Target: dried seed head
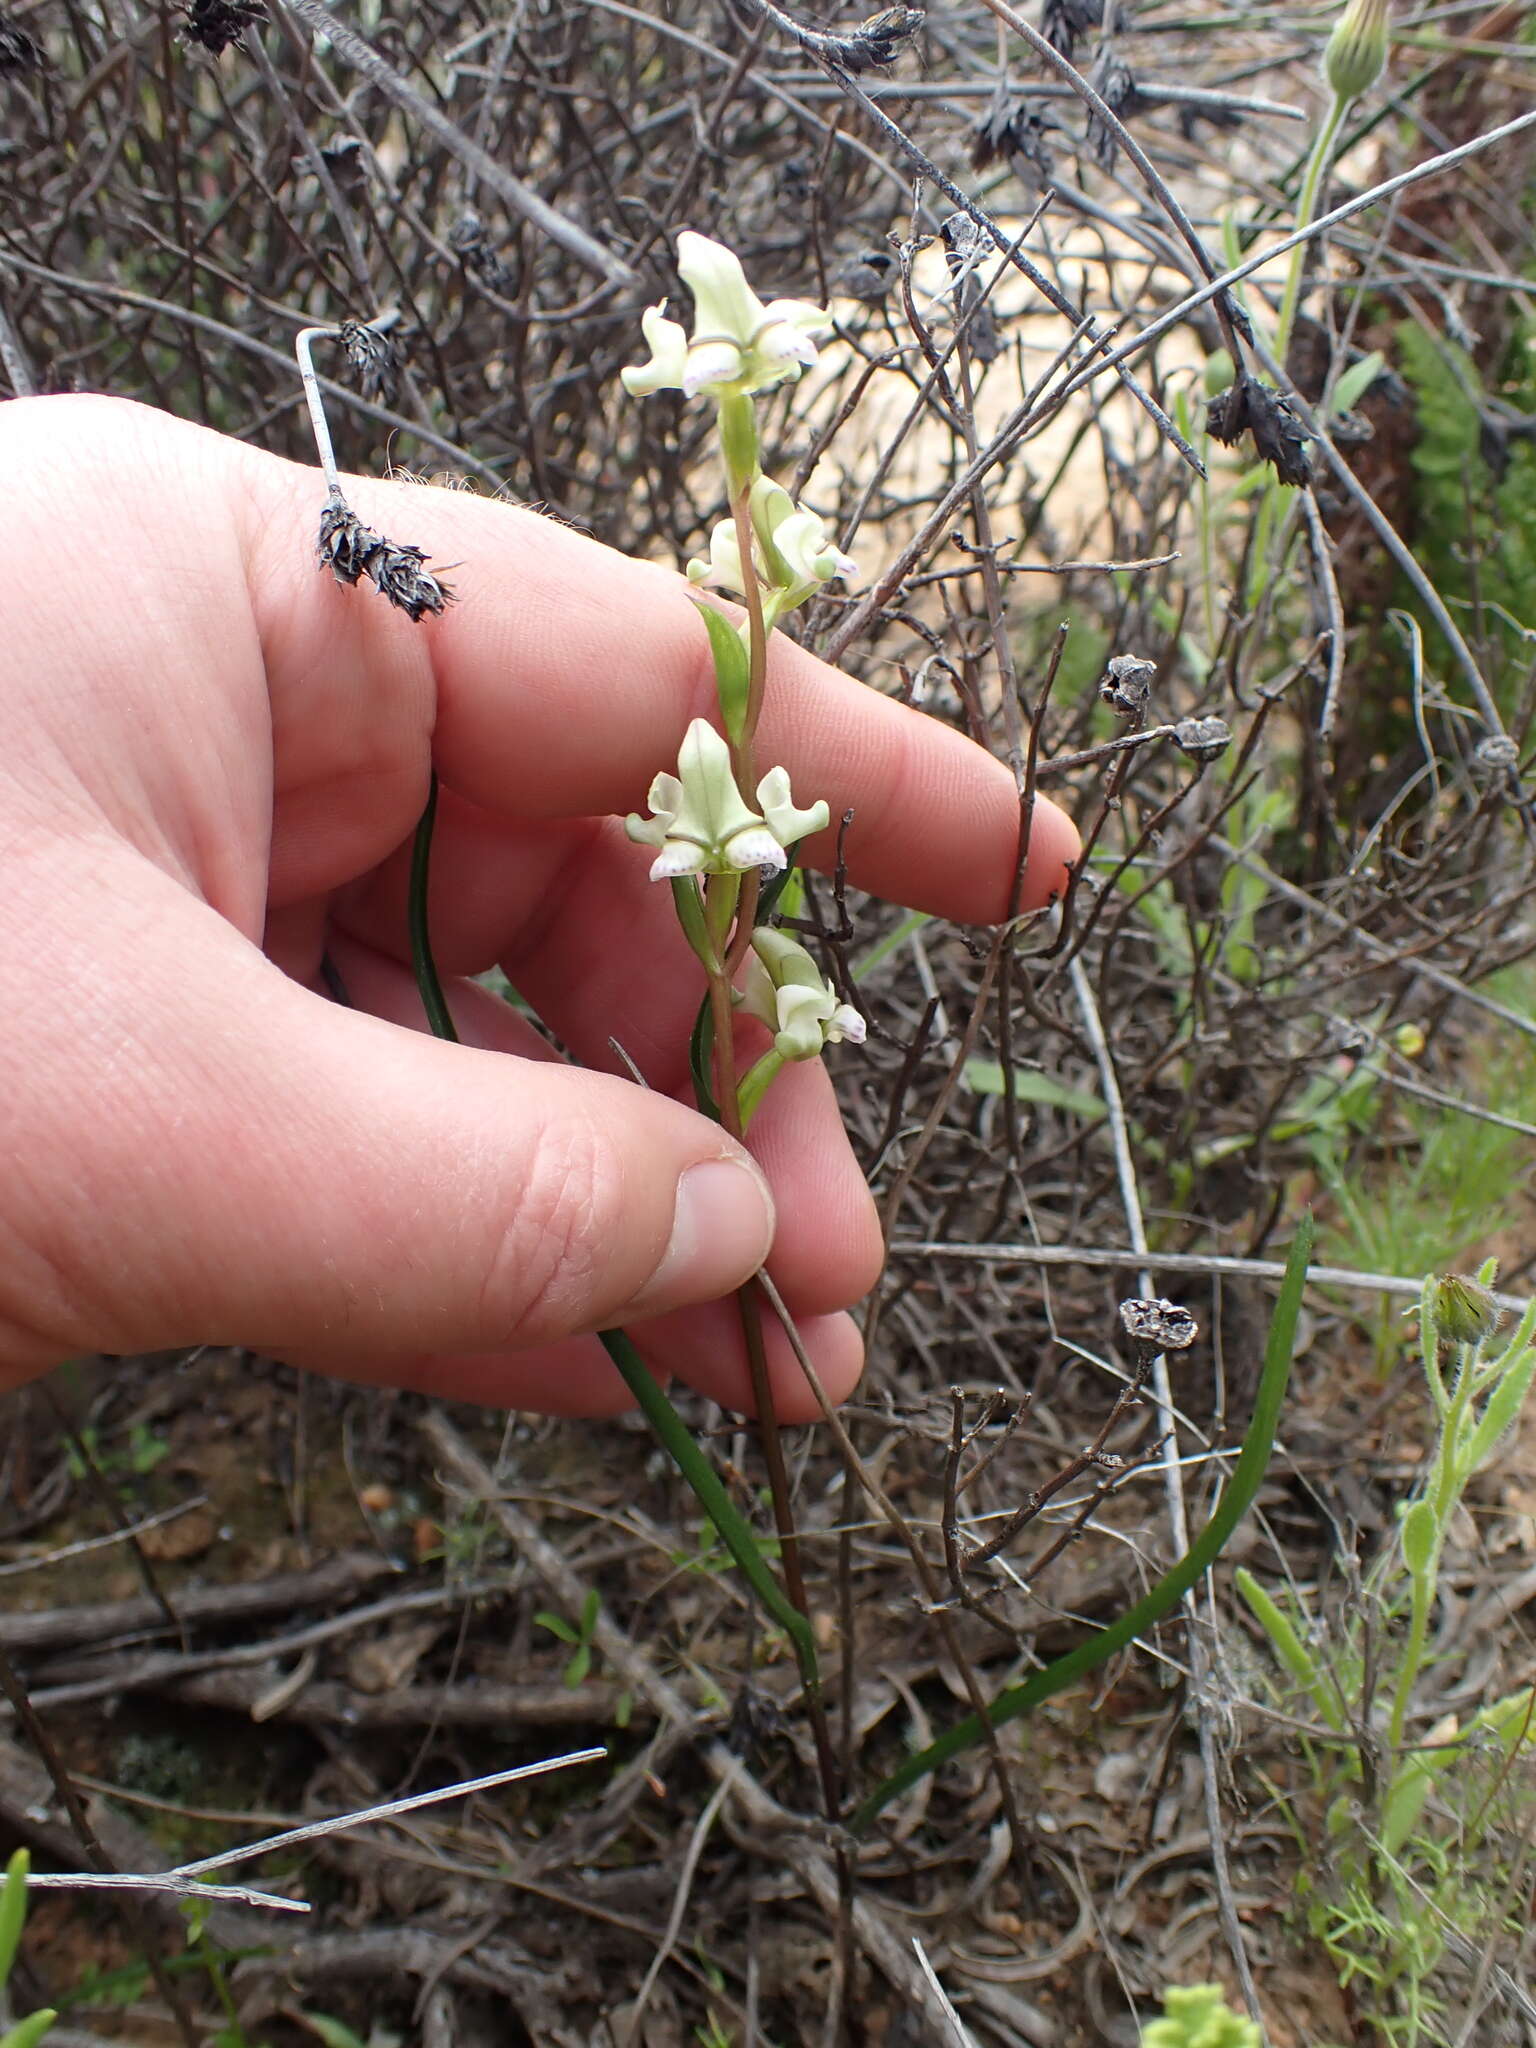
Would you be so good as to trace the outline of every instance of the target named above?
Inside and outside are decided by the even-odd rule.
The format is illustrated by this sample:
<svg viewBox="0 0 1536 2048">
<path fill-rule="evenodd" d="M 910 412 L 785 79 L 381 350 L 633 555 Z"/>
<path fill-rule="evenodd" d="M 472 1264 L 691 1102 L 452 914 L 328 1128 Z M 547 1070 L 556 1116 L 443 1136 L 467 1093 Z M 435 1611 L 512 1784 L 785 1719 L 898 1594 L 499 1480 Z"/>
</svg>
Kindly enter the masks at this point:
<svg viewBox="0 0 1536 2048">
<path fill-rule="evenodd" d="M 1099 690 L 1101 699 L 1123 717 L 1140 717 L 1145 711 L 1148 701 L 1151 682 L 1156 673 L 1157 663 L 1132 655 L 1116 655 L 1109 658 Z"/>
<path fill-rule="evenodd" d="M 365 575 L 388 601 L 418 623 L 425 614 L 440 615 L 452 598 L 452 592 L 424 569 L 425 551 L 396 543 L 363 524 L 342 498 L 332 496 L 321 514 L 317 552 L 322 567 L 329 567 L 338 582 L 352 586 Z"/>
<path fill-rule="evenodd" d="M 1045 0 L 1041 21 L 1042 32 L 1051 45 L 1069 59 L 1073 56 L 1079 38 L 1102 26 L 1104 15 L 1104 0 Z"/>
<path fill-rule="evenodd" d="M 368 167 L 361 137 L 345 133 L 320 149 L 320 155 L 344 195 L 351 197 L 360 196 L 366 185 Z"/>
<path fill-rule="evenodd" d="M 1206 426 L 1212 438 L 1224 445 L 1234 445 L 1245 431 L 1251 432 L 1257 454 L 1273 464 L 1279 482 L 1296 487 L 1309 482 L 1312 471 L 1306 436 L 1287 398 L 1246 371 L 1224 392 L 1209 401 Z"/>
<path fill-rule="evenodd" d="M 1101 49 L 1089 74 L 1089 81 L 1111 113 L 1124 120 L 1136 110 L 1139 98 L 1131 69 L 1106 46 Z M 1096 161 L 1107 171 L 1113 169 L 1119 148 L 1119 139 L 1114 129 L 1095 112 L 1090 112 L 1086 126 L 1086 138 Z"/>
<path fill-rule="evenodd" d="M 1173 736 L 1175 746 L 1188 757 L 1204 763 L 1217 758 L 1231 745 L 1232 733 L 1226 722 L 1218 716 L 1181 719 L 1175 726 Z"/>
<path fill-rule="evenodd" d="M 847 296 L 871 304 L 880 304 L 889 293 L 898 275 L 897 258 L 888 250 L 873 248 L 861 252 L 843 264 L 830 280 L 833 295 Z"/>
<path fill-rule="evenodd" d="M 358 385 L 364 397 L 391 400 L 397 387 L 401 357 L 399 350 L 392 336 L 364 323 L 349 320 L 341 324 L 337 334 L 356 373 Z"/>
<path fill-rule="evenodd" d="M 1054 160 L 1047 137 L 1048 129 L 1058 125 L 1047 112 L 1032 112 L 1020 98 L 999 97 L 979 121 L 972 137 L 971 156 L 972 167 L 980 171 L 1001 160 L 1022 176 L 1021 166 L 1033 172 L 1036 183 L 1050 183 L 1054 169 Z"/>
<path fill-rule="evenodd" d="M 1430 1310 L 1436 1329 L 1442 1337 L 1459 1344 L 1475 1345 L 1494 1335 L 1503 1319 L 1504 1312 L 1490 1289 L 1477 1280 L 1456 1274 L 1435 1279 L 1430 1285 Z"/>
<path fill-rule="evenodd" d="M 829 37 L 823 47 L 827 56 L 853 73 L 890 66 L 923 26 L 926 18 L 923 10 L 895 4 L 874 14 L 848 35 Z"/>
<path fill-rule="evenodd" d="M 1152 1354 L 1185 1351 L 1193 1345 L 1199 1333 L 1197 1321 L 1188 1310 L 1166 1299 L 1127 1298 L 1119 1304 L 1119 1314 L 1124 1331 L 1141 1352 Z"/>
<path fill-rule="evenodd" d="M 1496 734 L 1483 737 L 1474 749 L 1472 760 L 1473 771 L 1489 777 L 1517 768 L 1519 763 L 1519 746 L 1508 735 Z"/>
<path fill-rule="evenodd" d="M 492 291 L 503 293 L 514 283 L 512 274 L 491 245 L 483 221 L 472 209 L 466 209 L 455 222 L 447 237 L 450 248 L 458 255 L 464 266 Z"/>
<path fill-rule="evenodd" d="M 41 69 L 43 62 L 43 48 L 32 35 L 10 20 L 0 17 L 0 76 L 20 75 Z"/>
<path fill-rule="evenodd" d="M 268 20 L 263 0 L 191 0 L 186 9 L 185 36 L 214 55 L 220 55 L 231 45 L 241 40 L 248 29 Z"/>
</svg>

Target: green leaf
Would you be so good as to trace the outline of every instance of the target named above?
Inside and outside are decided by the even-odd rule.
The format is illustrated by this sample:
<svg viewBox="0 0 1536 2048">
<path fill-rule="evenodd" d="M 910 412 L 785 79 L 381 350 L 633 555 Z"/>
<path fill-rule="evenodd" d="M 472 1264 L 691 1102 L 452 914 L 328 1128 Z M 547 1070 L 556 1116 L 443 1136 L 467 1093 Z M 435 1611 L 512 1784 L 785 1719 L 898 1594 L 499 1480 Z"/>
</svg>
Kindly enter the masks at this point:
<svg viewBox="0 0 1536 2048">
<path fill-rule="evenodd" d="M 1438 1518 L 1434 1507 L 1426 1500 L 1418 1500 L 1409 1504 L 1402 1514 L 1399 1535 L 1404 1561 L 1412 1577 L 1422 1580 L 1433 1570 L 1441 1540 Z"/>
<path fill-rule="evenodd" d="M 1027 1714 L 1052 1695 L 1093 1670 L 1167 1614 L 1210 1568 L 1251 1506 L 1268 1469 L 1294 1351 L 1298 1321 L 1315 1230 L 1309 1213 L 1298 1224 L 1271 1323 L 1252 1420 L 1233 1473 L 1209 1521 L 1185 1556 L 1134 1605 L 1109 1625 L 1018 1685 L 1005 1688 L 987 1705 L 985 1724 L 979 1715 L 968 1716 L 904 1763 L 860 1802 L 848 1822 L 853 1833 L 864 1833 L 887 1804 L 956 1755 L 986 1739 L 988 1731 Z"/>
<path fill-rule="evenodd" d="M 343 2022 L 322 2014 L 303 2012 L 298 2016 L 303 2024 L 318 2036 L 327 2048 L 367 2048 L 367 2043 Z"/>
<path fill-rule="evenodd" d="M 25 1920 L 27 1901 L 27 1877 L 29 1869 L 29 1852 L 24 1848 L 18 1848 L 10 1859 L 3 1888 L 0 1892 L 0 1989 L 7 1983 L 19 1944 Z"/>
<path fill-rule="evenodd" d="M 856 984 L 860 982 L 916 932 L 932 921 L 930 913 L 908 912 L 891 931 L 873 945 L 852 965 L 852 977 Z"/>
<path fill-rule="evenodd" d="M 1013 1093 L 1016 1100 L 1057 1108 L 1080 1117 L 1103 1118 L 1107 1113 L 1103 1099 L 1084 1091 L 1074 1089 L 1040 1072 L 1015 1066 L 1012 1073 Z M 1000 1062 L 972 1057 L 964 1063 L 963 1076 L 965 1084 L 976 1093 L 999 1095 L 1005 1093 L 1005 1076 Z"/>
<path fill-rule="evenodd" d="M 708 995 L 702 1000 L 690 1037 L 689 1051 L 691 1075 L 698 1109 L 717 1123 L 721 1121 L 719 1107 L 713 1092 L 711 1072 L 714 1039 L 713 1014 Z"/>
<path fill-rule="evenodd" d="M 564 1683 L 571 1690 L 579 1689 L 590 1672 L 592 1660 L 592 1651 L 588 1642 L 581 1642 L 565 1668 Z"/>
<path fill-rule="evenodd" d="M 32 2048 L 43 2039 L 58 2017 L 55 2009 L 40 2009 L 19 2022 L 0 2038 L 0 2048 Z"/>
<path fill-rule="evenodd" d="M 627 1335 L 621 1330 L 599 1331 L 600 1339 L 657 1436 L 698 1499 L 764 1610 L 788 1633 L 805 1683 L 811 1688 L 819 1682 L 819 1663 L 811 1625 L 781 1588 L 749 1524 L 734 1505 L 719 1478 Z"/>
<path fill-rule="evenodd" d="M 714 662 L 717 694 L 726 731 L 734 744 L 740 742 L 747 709 L 749 684 L 749 659 L 747 650 L 735 626 L 711 606 L 695 600 L 708 633 Z"/>
<path fill-rule="evenodd" d="M 1333 1686 L 1306 1647 L 1290 1619 L 1245 1567 L 1239 1567 L 1234 1574 L 1235 1587 L 1265 1632 L 1276 1655 L 1298 1685 L 1308 1693 L 1325 1724 L 1336 1732 L 1342 1732 L 1346 1719 Z"/>
<path fill-rule="evenodd" d="M 1382 351 L 1373 351 L 1343 372 L 1334 387 L 1332 409 L 1336 416 L 1350 412 L 1385 368 L 1386 359 Z"/>
<path fill-rule="evenodd" d="M 538 1611 L 533 1618 L 535 1625 L 542 1626 L 562 1641 L 570 1645 L 576 1645 L 580 1639 L 576 1628 L 564 1618 L 548 1611 Z"/>
</svg>

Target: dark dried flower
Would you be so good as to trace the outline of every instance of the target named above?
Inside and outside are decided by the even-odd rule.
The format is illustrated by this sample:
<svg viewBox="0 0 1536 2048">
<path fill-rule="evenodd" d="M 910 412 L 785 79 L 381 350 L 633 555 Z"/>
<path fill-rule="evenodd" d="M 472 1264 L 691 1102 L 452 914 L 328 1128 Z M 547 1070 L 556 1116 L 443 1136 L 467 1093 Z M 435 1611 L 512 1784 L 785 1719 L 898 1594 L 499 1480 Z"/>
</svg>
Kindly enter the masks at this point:
<svg viewBox="0 0 1536 2048">
<path fill-rule="evenodd" d="M 1245 430 L 1251 432 L 1259 458 L 1272 462 L 1279 482 L 1297 487 L 1310 481 L 1312 471 L 1306 436 L 1293 411 L 1289 399 L 1245 370 L 1227 390 L 1209 402 L 1207 426 L 1212 438 L 1224 445 L 1235 445 Z"/>
<path fill-rule="evenodd" d="M 1051 183 L 1055 163 L 1047 137 L 1048 130 L 1058 125 L 1047 112 L 1032 112 L 1020 98 L 999 97 L 979 120 L 971 143 L 971 163 L 977 171 L 1004 160 L 1022 180 L 1027 169 L 1041 186 Z"/>
<path fill-rule="evenodd" d="M 1148 701 L 1151 681 L 1156 672 L 1156 663 L 1133 655 L 1117 655 L 1109 658 L 1099 691 L 1101 699 L 1124 717 L 1140 717 L 1144 712 Z"/>
<path fill-rule="evenodd" d="M 320 155 L 342 193 L 349 197 L 359 197 L 366 187 L 368 166 L 361 138 L 355 135 L 342 135 L 320 149 Z"/>
<path fill-rule="evenodd" d="M 345 320 L 338 329 L 338 336 L 357 375 L 358 386 L 364 397 L 391 401 L 397 387 L 401 359 L 399 350 L 392 336 L 364 323 Z"/>
<path fill-rule="evenodd" d="M 889 250 L 872 248 L 861 252 L 841 265 L 830 281 L 833 294 L 850 297 L 871 304 L 880 304 L 892 288 L 900 271 L 896 256 Z"/>
<path fill-rule="evenodd" d="M 848 35 L 826 37 L 822 45 L 826 55 L 848 71 L 857 74 L 872 68 L 883 68 L 891 65 L 924 25 L 924 10 L 896 4 L 872 15 Z"/>
<path fill-rule="evenodd" d="M 1189 1350 L 1199 1334 L 1197 1321 L 1187 1309 L 1166 1299 L 1127 1298 L 1119 1304 L 1120 1320 L 1127 1335 L 1144 1355 Z"/>
<path fill-rule="evenodd" d="M 1111 113 L 1124 122 L 1138 109 L 1139 96 L 1130 68 L 1107 48 L 1101 50 L 1089 74 L 1089 81 Z M 1093 156 L 1106 171 L 1113 169 L 1119 148 L 1119 138 L 1113 126 L 1095 112 L 1089 115 L 1086 127 L 1086 138 Z"/>
<path fill-rule="evenodd" d="M 448 236 L 449 245 L 471 273 L 475 275 L 492 291 L 504 294 L 513 284 L 512 274 L 491 246 L 482 219 L 472 210 L 465 210 L 454 224 Z"/>
<path fill-rule="evenodd" d="M 1230 746 L 1232 739 L 1231 729 L 1221 717 L 1209 716 L 1200 718 L 1188 718 L 1178 721 L 1174 729 L 1173 738 L 1175 746 L 1188 757 L 1203 763 L 1218 758 Z"/>
<path fill-rule="evenodd" d="M 727 1746 L 733 1754 L 755 1763 L 760 1760 L 769 1743 L 782 1735 L 787 1725 L 782 1709 L 771 1695 L 747 1682 L 738 1693 L 732 1707 L 724 1737 Z"/>
<path fill-rule="evenodd" d="M 262 0 L 188 0 L 185 35 L 215 56 L 220 55 L 233 44 L 240 41 L 249 28 L 265 22 L 268 17 Z"/>
<path fill-rule="evenodd" d="M 322 567 L 329 567 L 339 583 L 353 586 L 366 575 L 385 598 L 417 623 L 426 614 L 440 615 L 453 593 L 422 567 L 427 557 L 422 549 L 395 543 L 363 524 L 342 498 L 332 495 L 321 514 L 317 552 Z"/>
<path fill-rule="evenodd" d="M 1080 38 L 1102 26 L 1104 15 L 1104 0 L 1043 0 L 1041 30 L 1046 40 L 1063 55 L 1071 60 Z"/>
<path fill-rule="evenodd" d="M 19 75 L 41 69 L 43 62 L 43 48 L 31 34 L 6 18 L 0 17 L 0 76 Z"/>
</svg>

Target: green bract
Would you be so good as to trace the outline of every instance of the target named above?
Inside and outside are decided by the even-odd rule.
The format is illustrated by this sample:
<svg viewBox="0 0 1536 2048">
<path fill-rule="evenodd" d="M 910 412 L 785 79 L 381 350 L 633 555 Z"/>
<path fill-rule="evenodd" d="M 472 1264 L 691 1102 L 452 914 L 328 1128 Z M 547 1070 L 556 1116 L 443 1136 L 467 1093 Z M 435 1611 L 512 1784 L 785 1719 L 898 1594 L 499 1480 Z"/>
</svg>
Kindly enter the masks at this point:
<svg viewBox="0 0 1536 2048">
<path fill-rule="evenodd" d="M 703 718 L 691 721 L 679 752 L 677 776 L 664 772 L 655 776 L 648 795 L 649 819 L 630 813 L 625 822 L 630 839 L 660 849 L 649 873 L 657 881 L 691 874 L 740 872 L 756 867 L 783 870 L 787 846 L 828 824 L 830 813 L 824 800 L 803 811 L 793 804 L 787 771 L 773 768 L 760 780 L 756 792 L 760 813 L 747 806 L 736 785 L 727 741 Z"/>
<path fill-rule="evenodd" d="M 707 389 L 720 397 L 757 393 L 794 378 L 817 356 L 816 339 L 829 332 L 833 323 L 827 311 L 806 301 L 784 298 L 763 305 L 747 283 L 738 257 L 722 245 L 690 230 L 678 236 L 678 268 L 694 299 L 695 321 L 691 338 L 680 323 L 666 318 L 665 301 L 642 314 L 642 333 L 651 350 L 650 362 L 623 370 L 620 378 L 630 395 L 640 396 L 675 388 L 690 398 Z"/>
</svg>

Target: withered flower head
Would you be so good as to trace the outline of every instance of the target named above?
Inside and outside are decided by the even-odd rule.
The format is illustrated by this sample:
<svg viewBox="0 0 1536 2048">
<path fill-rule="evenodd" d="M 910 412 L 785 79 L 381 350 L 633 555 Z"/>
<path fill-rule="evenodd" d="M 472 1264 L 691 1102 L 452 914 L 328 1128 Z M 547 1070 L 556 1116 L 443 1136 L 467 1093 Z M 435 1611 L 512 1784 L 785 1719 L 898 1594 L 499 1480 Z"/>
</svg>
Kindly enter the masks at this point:
<svg viewBox="0 0 1536 2048">
<path fill-rule="evenodd" d="M 872 15 L 847 35 L 829 37 L 823 46 L 828 57 L 853 73 L 890 66 L 923 26 L 925 19 L 924 10 L 895 4 Z"/>
<path fill-rule="evenodd" d="M 1235 445 L 1245 430 L 1251 432 L 1257 455 L 1273 464 L 1279 482 L 1296 487 L 1307 483 L 1313 474 L 1306 436 L 1287 397 L 1245 370 L 1226 391 L 1208 402 L 1207 428 L 1212 438 L 1224 445 Z"/>
<path fill-rule="evenodd" d="M 473 210 L 466 209 L 455 222 L 448 235 L 449 246 L 459 257 L 466 269 L 478 277 L 492 291 L 504 293 L 513 282 L 512 274 L 491 245 L 483 221 Z"/>
<path fill-rule="evenodd" d="M 364 397 L 391 400 L 397 387 L 401 355 L 392 336 L 364 323 L 348 320 L 339 325 L 338 334 L 350 362 L 358 374 L 358 385 Z"/>
<path fill-rule="evenodd" d="M 1041 21 L 1041 30 L 1046 40 L 1063 55 L 1070 59 L 1074 54 L 1079 38 L 1102 25 L 1104 14 L 1103 0 L 1044 0 Z"/>
<path fill-rule="evenodd" d="M 1055 163 L 1047 137 L 1049 129 L 1058 125 L 1046 112 L 1032 112 L 1020 98 L 1000 96 L 978 120 L 972 139 L 971 156 L 972 167 L 980 171 L 999 161 L 1004 161 L 1019 174 L 1021 164 L 1027 167 L 1042 185 L 1051 182 Z"/>
<path fill-rule="evenodd" d="M 1089 81 L 1111 113 L 1127 120 L 1139 105 L 1139 95 L 1129 66 L 1105 47 L 1100 53 L 1089 74 Z M 1106 171 L 1113 169 L 1119 146 L 1119 139 L 1113 127 L 1094 111 L 1089 116 L 1086 127 L 1087 140 L 1094 157 Z"/>
<path fill-rule="evenodd" d="M 836 271 L 830 281 L 832 295 L 849 297 L 871 304 L 879 304 L 885 299 L 897 279 L 899 268 L 895 255 L 889 250 L 872 247 L 852 257 Z"/>
<path fill-rule="evenodd" d="M 0 16 L 0 76 L 18 75 L 39 70 L 43 62 L 43 48 L 32 35 L 9 19 Z"/>
<path fill-rule="evenodd" d="M 393 542 L 365 525 L 339 495 L 330 497 L 320 518 L 317 553 L 322 567 L 329 567 L 338 582 L 351 586 L 366 575 L 385 598 L 417 623 L 425 614 L 440 615 L 452 598 L 452 592 L 424 569 L 425 551 Z"/>
<path fill-rule="evenodd" d="M 231 45 L 241 40 L 247 29 L 266 21 L 267 15 L 263 0 L 191 0 L 186 9 L 185 35 L 215 56 L 220 55 Z"/>
<path fill-rule="evenodd" d="M 1100 699 L 1124 717 L 1139 716 L 1145 711 L 1149 696 L 1151 681 L 1156 672 L 1156 663 L 1134 655 L 1117 655 L 1109 658 L 1099 691 Z"/>
<path fill-rule="evenodd" d="M 1210 716 L 1199 718 L 1188 718 L 1178 721 L 1174 728 L 1173 739 L 1175 746 L 1189 758 L 1203 762 L 1218 758 L 1231 745 L 1232 735 L 1229 725 L 1220 717 Z"/>
<path fill-rule="evenodd" d="M 361 138 L 352 134 L 343 134 L 321 148 L 319 153 L 340 189 L 349 196 L 358 197 L 366 187 L 368 167 Z"/>
<path fill-rule="evenodd" d="M 1118 1305 L 1121 1322 L 1127 1335 L 1141 1352 L 1151 1354 L 1189 1350 L 1199 1334 L 1197 1321 L 1187 1309 L 1166 1299 L 1127 1298 Z"/>
</svg>

